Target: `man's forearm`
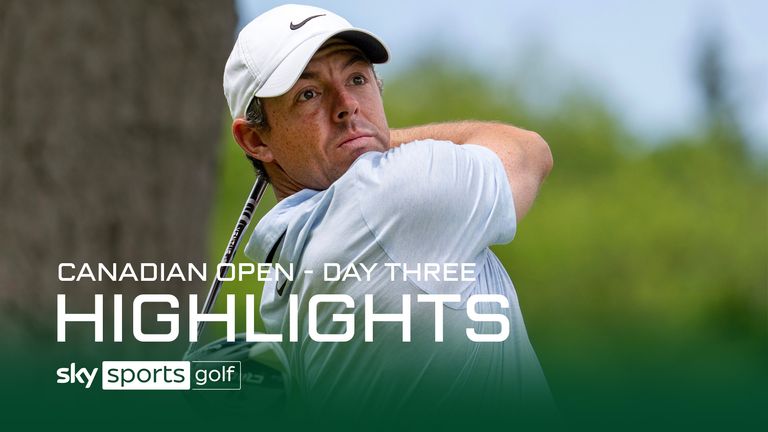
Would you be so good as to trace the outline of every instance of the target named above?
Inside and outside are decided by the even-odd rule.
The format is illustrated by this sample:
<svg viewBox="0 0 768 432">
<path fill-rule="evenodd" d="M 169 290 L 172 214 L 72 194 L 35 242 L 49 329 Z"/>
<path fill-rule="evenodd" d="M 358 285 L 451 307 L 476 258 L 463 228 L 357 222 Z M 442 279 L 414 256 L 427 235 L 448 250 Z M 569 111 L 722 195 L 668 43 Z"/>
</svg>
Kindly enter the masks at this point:
<svg viewBox="0 0 768 432">
<path fill-rule="evenodd" d="M 506 143 L 516 140 L 522 142 L 529 139 L 532 132 L 513 126 L 497 122 L 465 121 L 438 123 L 399 129 L 391 129 L 391 140 L 390 147 L 396 147 L 402 144 L 418 140 L 430 139 L 450 141 L 459 144 L 475 144 L 482 145 L 501 142 Z"/>
<path fill-rule="evenodd" d="M 471 142 L 472 138 L 482 132 L 484 128 L 501 125 L 497 123 L 470 121 L 462 121 L 458 122 L 429 124 L 420 126 L 398 129 L 391 129 L 391 140 L 390 147 L 393 148 L 405 143 L 420 140 L 431 139 L 449 141 L 459 144 L 466 144 Z"/>
</svg>

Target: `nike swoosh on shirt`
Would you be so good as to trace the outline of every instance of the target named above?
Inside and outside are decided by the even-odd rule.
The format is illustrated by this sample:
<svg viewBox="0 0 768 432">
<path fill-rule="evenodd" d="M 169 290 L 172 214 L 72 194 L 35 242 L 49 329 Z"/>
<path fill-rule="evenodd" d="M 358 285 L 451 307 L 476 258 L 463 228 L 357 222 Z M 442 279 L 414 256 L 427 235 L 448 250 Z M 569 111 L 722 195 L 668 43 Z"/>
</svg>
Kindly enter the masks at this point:
<svg viewBox="0 0 768 432">
<path fill-rule="evenodd" d="M 282 285 L 276 290 L 278 295 L 278 296 L 282 296 L 283 294 L 284 289 L 287 282 L 287 280 L 285 281 L 283 281 Z"/>
<path fill-rule="evenodd" d="M 286 234 L 287 230 L 285 230 L 277 240 L 267 255 L 265 262 L 272 264 L 274 259 L 274 256 L 278 248 L 282 242 Z M 284 283 L 277 289 L 277 295 L 282 296 L 287 280 L 282 282 Z M 279 276 L 278 279 L 279 282 Z"/>
<path fill-rule="evenodd" d="M 313 19 L 318 17 L 325 16 L 325 14 L 321 14 L 317 15 L 311 16 L 297 24 L 293 24 L 293 22 L 290 22 L 290 29 L 292 30 L 296 30 L 300 28 L 304 25 L 309 21 Z"/>
</svg>

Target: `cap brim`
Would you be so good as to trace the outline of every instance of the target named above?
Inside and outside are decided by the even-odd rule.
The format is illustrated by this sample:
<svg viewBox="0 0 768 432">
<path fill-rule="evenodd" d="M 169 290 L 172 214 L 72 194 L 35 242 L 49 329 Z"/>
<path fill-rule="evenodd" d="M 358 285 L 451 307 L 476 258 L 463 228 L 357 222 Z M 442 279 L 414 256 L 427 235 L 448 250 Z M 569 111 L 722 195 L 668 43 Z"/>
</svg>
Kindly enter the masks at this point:
<svg viewBox="0 0 768 432">
<path fill-rule="evenodd" d="M 389 58 L 389 52 L 385 45 L 373 34 L 363 30 L 353 28 L 351 29 L 344 29 L 334 32 L 321 34 L 308 39 L 291 52 L 278 66 L 254 96 L 263 98 L 280 96 L 289 91 L 297 81 L 311 59 L 317 51 L 325 42 L 333 37 L 339 37 L 348 41 L 359 48 L 368 58 L 373 63 L 385 63 Z"/>
</svg>

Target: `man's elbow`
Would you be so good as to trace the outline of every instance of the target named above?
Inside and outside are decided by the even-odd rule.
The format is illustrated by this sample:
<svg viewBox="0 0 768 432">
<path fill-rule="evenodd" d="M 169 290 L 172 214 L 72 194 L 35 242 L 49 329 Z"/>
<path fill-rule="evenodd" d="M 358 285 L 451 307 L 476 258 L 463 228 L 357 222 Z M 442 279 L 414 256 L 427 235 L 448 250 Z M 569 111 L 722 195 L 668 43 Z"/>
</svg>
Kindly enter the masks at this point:
<svg viewBox="0 0 768 432">
<path fill-rule="evenodd" d="M 535 162 L 535 163 L 541 182 L 548 176 L 552 169 L 554 163 L 552 154 L 548 143 L 537 132 L 530 132 L 530 141 L 531 143 L 530 148 L 533 156 L 532 158 Z"/>
</svg>

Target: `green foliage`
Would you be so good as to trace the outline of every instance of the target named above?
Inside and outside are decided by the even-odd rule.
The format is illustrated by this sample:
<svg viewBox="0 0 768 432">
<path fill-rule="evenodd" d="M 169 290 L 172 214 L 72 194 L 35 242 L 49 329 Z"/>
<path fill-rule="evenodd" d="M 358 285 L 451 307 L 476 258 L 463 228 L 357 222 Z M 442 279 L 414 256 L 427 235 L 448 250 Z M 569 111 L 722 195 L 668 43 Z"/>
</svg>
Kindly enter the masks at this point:
<svg viewBox="0 0 768 432">
<path fill-rule="evenodd" d="M 515 279 L 532 285 L 520 290 L 535 303 L 537 298 L 547 298 L 540 308 L 551 309 L 556 317 L 575 306 L 572 302 L 555 299 L 578 290 L 581 301 L 592 309 L 605 302 L 607 307 L 599 315 L 601 320 L 610 316 L 625 324 L 631 324 L 619 303 L 640 315 L 653 312 L 668 325 L 688 327 L 702 323 L 717 324 L 710 319 L 725 298 L 743 304 L 744 310 L 733 311 L 744 327 L 739 330 L 740 335 L 755 336 L 761 330 L 760 316 L 765 307 L 768 195 L 765 163 L 737 159 L 716 143 L 704 138 L 680 138 L 654 147 L 626 131 L 619 118 L 609 112 L 603 103 L 578 88 L 564 96 L 559 108 L 543 115 L 529 114 L 512 88 L 449 68 L 426 64 L 388 83 L 385 101 L 393 128 L 433 121 L 466 118 L 504 121 L 538 131 L 550 143 L 556 166 L 544 186 L 535 208 L 521 225 L 516 242 L 494 249 L 503 257 Z M 588 322 L 598 319 L 591 309 L 580 318 Z M 745 316 L 756 318 L 747 326 Z"/>
<path fill-rule="evenodd" d="M 739 131 L 724 135 L 722 129 L 700 136 L 681 137 L 656 145 L 629 133 L 607 105 L 584 89 L 573 88 L 552 111 L 537 114 L 527 109 L 513 87 L 448 67 L 425 64 L 388 83 L 385 99 L 392 126 L 402 127 L 428 121 L 468 118 L 503 121 L 539 132 L 550 144 L 556 164 L 532 211 L 520 225 L 514 242 L 494 248 L 515 282 L 530 335 L 563 409 L 578 417 L 600 416 L 594 409 L 611 401 L 615 412 L 629 413 L 644 397 L 656 403 L 661 393 L 692 414 L 704 409 L 703 399 L 716 406 L 722 397 L 744 408 L 766 397 L 758 382 L 765 382 L 764 364 L 768 357 L 766 312 L 768 308 L 768 178 L 765 159 L 745 157 Z M 692 397 L 689 392 L 707 382 L 709 390 Z M 631 400 L 614 397 L 630 388 L 635 393 Z"/>
</svg>

